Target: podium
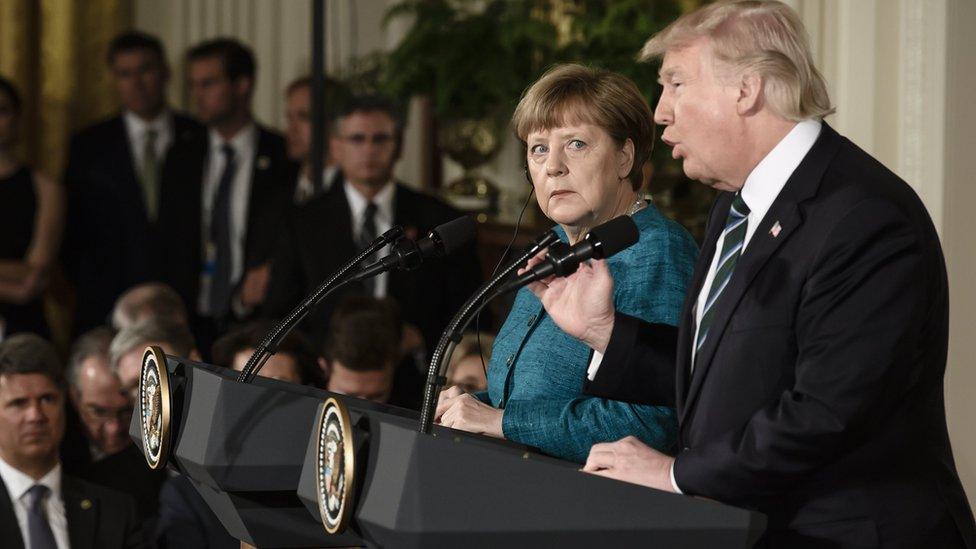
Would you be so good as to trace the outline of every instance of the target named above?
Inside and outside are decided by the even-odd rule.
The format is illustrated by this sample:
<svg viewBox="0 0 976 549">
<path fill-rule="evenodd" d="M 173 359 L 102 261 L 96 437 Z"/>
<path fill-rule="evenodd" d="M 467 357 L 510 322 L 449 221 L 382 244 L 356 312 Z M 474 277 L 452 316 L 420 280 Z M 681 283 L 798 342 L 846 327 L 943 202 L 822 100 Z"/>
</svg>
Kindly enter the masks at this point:
<svg viewBox="0 0 976 549">
<path fill-rule="evenodd" d="M 430 436 L 418 432 L 416 412 L 259 377 L 250 384 L 238 383 L 235 371 L 164 355 L 156 348 L 149 349 L 144 364 L 139 413 L 135 414 L 129 432 L 152 465 L 169 467 L 186 476 L 232 536 L 259 547 L 395 547 L 399 548 L 478 547 L 751 547 L 766 526 L 764 515 L 706 500 L 663 492 L 579 472 L 579 465 L 544 456 L 522 445 L 436 426 Z M 322 504 L 325 468 L 323 443 L 328 437 L 329 461 L 344 451 L 344 517 L 333 524 Z M 347 440 L 337 446 L 334 436 L 339 428 L 324 419 L 328 413 L 345 415 Z"/>
</svg>

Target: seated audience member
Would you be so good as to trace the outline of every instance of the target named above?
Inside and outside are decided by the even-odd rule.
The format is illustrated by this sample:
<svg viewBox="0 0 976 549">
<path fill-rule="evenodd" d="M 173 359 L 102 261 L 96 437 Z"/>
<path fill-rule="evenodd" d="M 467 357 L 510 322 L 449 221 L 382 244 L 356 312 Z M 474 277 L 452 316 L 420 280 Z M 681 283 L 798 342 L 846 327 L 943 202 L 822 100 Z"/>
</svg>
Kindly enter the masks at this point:
<svg viewBox="0 0 976 549">
<path fill-rule="evenodd" d="M 293 332 L 281 341 L 275 354 L 269 358 L 260 371 L 261 376 L 297 384 L 309 385 L 320 388 L 324 387 L 323 371 L 320 359 L 307 339 L 300 332 Z M 213 360 L 215 364 L 230 368 L 236 371 L 242 371 L 248 360 L 267 333 L 274 327 L 275 323 L 267 321 L 256 321 L 232 331 L 215 342 L 213 349 Z"/>
<path fill-rule="evenodd" d="M 396 225 L 402 227 L 409 238 L 423 237 L 434 227 L 455 219 L 462 214 L 441 201 L 395 180 L 394 169 L 401 147 L 403 120 L 395 105 L 383 98 L 359 97 L 346 101 L 339 110 L 331 131 L 330 143 L 334 158 L 342 173 L 342 179 L 295 211 L 279 229 L 280 235 L 275 253 L 264 312 L 267 317 L 284 317 L 306 295 L 376 237 Z M 458 309 L 480 283 L 481 273 L 473 241 L 447 258 L 427 260 L 419 269 L 411 271 L 397 270 L 351 286 L 326 300 L 308 317 L 305 327 L 315 345 L 321 346 L 329 329 L 329 321 L 342 296 L 354 294 L 395 299 L 402 309 L 406 332 L 413 332 L 418 345 L 429 350 Z"/>
<path fill-rule="evenodd" d="M 154 319 L 150 318 L 120 331 L 112 340 L 109 351 L 111 367 L 118 377 L 123 390 L 136 401 L 139 387 L 144 351 L 149 346 L 160 346 L 165 353 L 199 361 L 199 354 L 195 346 L 193 337 L 186 325 L 164 318 Z"/>
<path fill-rule="evenodd" d="M 0 218 L 4 226 L 0 234 L 0 340 L 6 333 L 29 332 L 47 335 L 48 329 L 43 310 L 42 295 L 48 283 L 50 269 L 57 256 L 64 222 L 64 193 L 61 186 L 49 177 L 32 169 L 17 158 L 14 149 L 17 140 L 21 103 L 20 96 L 11 82 L 0 76 Z"/>
<path fill-rule="evenodd" d="M 487 390 L 487 382 L 485 373 L 486 365 L 490 358 L 490 351 L 494 342 L 494 336 L 484 333 L 479 334 L 475 333 L 466 333 L 456 346 L 448 366 L 445 376 L 447 380 L 445 387 L 455 386 L 467 393 Z M 487 354 L 481 353 L 487 350 Z"/>
<path fill-rule="evenodd" d="M 67 373 L 70 390 L 70 399 L 81 421 L 88 442 L 90 462 L 80 468 L 78 474 L 85 479 L 130 495 L 135 498 L 143 521 L 151 520 L 156 516 L 160 488 L 166 477 L 165 471 L 148 469 L 143 455 L 133 443 L 129 431 L 134 402 L 130 394 L 123 390 L 119 378 L 110 365 L 109 348 L 115 333 L 109 328 L 101 327 L 82 335 L 73 346 Z"/>
<path fill-rule="evenodd" d="M 62 467 L 58 457 L 58 447 L 65 430 L 64 406 L 65 384 L 61 366 L 53 346 L 35 334 L 18 334 L 0 344 L 0 541 L 4 548 L 21 549 L 92 548 L 105 549 L 143 547 L 142 533 L 135 512 L 136 507 L 131 498 L 123 494 L 62 473 Z"/>
<path fill-rule="evenodd" d="M 64 179 L 68 195 L 68 212 L 62 261 L 67 276 L 77 291 L 74 331 L 81 333 L 105 323 L 116 300 L 128 287 L 151 280 L 170 280 L 169 272 L 161 271 L 155 255 L 167 241 L 181 246 L 178 236 L 162 222 L 168 218 L 183 219 L 193 204 L 172 193 L 174 177 L 169 174 L 178 167 L 177 151 L 201 139 L 203 128 L 196 122 L 172 109 L 167 101 L 166 92 L 170 71 L 162 44 L 156 37 L 137 31 L 127 31 L 115 37 L 109 45 L 106 60 L 118 98 L 120 112 L 83 129 L 72 137 Z M 172 258 L 165 258 L 163 269 L 170 269 Z"/>
<path fill-rule="evenodd" d="M 113 327 L 118 330 L 130 327 L 148 318 L 166 318 L 188 326 L 189 320 L 187 309 L 178 293 L 170 287 L 161 283 L 145 283 L 133 287 L 125 291 L 116 302 L 112 312 L 111 321 Z"/>
<path fill-rule="evenodd" d="M 286 89 L 286 144 L 289 158 L 301 164 L 295 189 L 295 204 L 302 204 L 321 193 L 329 190 L 342 176 L 332 157 L 327 142 L 323 151 L 323 170 L 321 187 L 315 189 L 311 174 L 311 160 L 310 156 L 312 135 L 312 77 L 305 76 L 292 82 Z M 323 119 L 328 120 L 333 116 L 336 109 L 347 97 L 348 91 L 343 84 L 326 76 L 324 84 L 325 111 Z"/>
<path fill-rule="evenodd" d="M 328 377 L 327 387 L 329 391 L 373 401 L 419 410 L 422 388 L 421 378 L 411 359 L 401 360 L 401 339 L 403 335 L 402 323 L 396 305 L 389 300 L 380 300 L 363 296 L 349 296 L 341 302 L 332 318 L 325 352 Z"/>
</svg>

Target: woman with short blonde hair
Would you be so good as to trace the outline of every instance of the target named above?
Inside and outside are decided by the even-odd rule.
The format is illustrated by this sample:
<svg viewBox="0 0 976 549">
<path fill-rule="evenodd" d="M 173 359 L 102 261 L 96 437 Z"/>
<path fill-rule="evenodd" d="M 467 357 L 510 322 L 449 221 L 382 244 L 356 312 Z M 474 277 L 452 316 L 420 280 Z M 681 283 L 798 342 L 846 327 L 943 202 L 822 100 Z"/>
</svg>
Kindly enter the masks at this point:
<svg viewBox="0 0 976 549">
<path fill-rule="evenodd" d="M 555 223 L 561 239 L 571 244 L 585 237 L 590 229 L 620 215 L 630 215 L 640 231 L 640 242 L 607 260 L 594 263 L 594 268 L 609 268 L 614 278 L 613 299 L 618 311 L 667 327 L 662 354 L 674 353 L 680 310 L 698 249 L 685 229 L 665 217 L 637 194 L 643 182 L 642 169 L 653 147 L 654 127 L 649 106 L 632 81 L 616 73 L 573 64 L 553 67 L 525 92 L 513 116 L 513 128 L 526 147 L 526 169 L 542 212 Z M 468 395 L 454 386 L 443 393 L 435 418 L 450 427 L 502 437 L 535 447 L 557 457 L 582 463 L 593 443 L 615 440 L 631 433 L 661 451 L 670 451 L 676 439 L 676 420 L 672 407 L 636 405 L 584 395 L 591 355 L 589 348 L 557 327 L 544 310 L 533 285 L 518 292 L 512 310 L 496 338 L 488 368 L 488 390 Z M 674 384 L 673 377 L 660 383 Z M 558 284 L 548 280 L 536 284 Z"/>
</svg>

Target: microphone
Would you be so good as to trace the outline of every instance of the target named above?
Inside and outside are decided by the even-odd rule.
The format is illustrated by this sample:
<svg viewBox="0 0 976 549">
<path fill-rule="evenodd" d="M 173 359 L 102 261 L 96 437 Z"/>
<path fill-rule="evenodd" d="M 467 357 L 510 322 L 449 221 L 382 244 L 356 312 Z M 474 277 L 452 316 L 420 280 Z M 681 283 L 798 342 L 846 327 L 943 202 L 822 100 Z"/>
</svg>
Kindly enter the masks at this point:
<svg viewBox="0 0 976 549">
<path fill-rule="evenodd" d="M 426 237 L 417 241 L 404 238 L 396 241 L 390 254 L 364 267 L 359 271 L 349 277 L 348 281 L 358 281 L 376 276 L 384 272 L 395 269 L 406 270 L 413 270 L 419 267 L 425 259 L 445 256 L 452 253 L 475 237 L 476 229 L 476 222 L 469 216 L 463 216 L 436 227 Z"/>
<path fill-rule="evenodd" d="M 543 262 L 534 266 L 500 288 L 498 294 L 505 293 L 550 276 L 564 277 L 573 274 L 582 262 L 591 259 L 605 259 L 637 243 L 639 239 L 639 229 L 629 216 L 624 215 L 613 219 L 592 229 L 584 239 L 572 246 L 561 242 L 551 245 Z"/>
</svg>

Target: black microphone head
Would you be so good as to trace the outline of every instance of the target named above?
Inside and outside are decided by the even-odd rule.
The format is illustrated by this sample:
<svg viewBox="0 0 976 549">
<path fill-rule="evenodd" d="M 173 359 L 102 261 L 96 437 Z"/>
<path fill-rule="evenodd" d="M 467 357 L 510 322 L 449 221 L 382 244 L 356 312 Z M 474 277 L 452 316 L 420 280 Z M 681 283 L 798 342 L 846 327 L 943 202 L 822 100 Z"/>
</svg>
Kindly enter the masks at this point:
<svg viewBox="0 0 976 549">
<path fill-rule="evenodd" d="M 430 232 L 429 238 L 436 243 L 438 255 L 446 255 L 452 253 L 465 244 L 474 239 L 476 232 L 476 223 L 472 217 L 466 215 L 438 226 Z"/>
<path fill-rule="evenodd" d="M 639 239 L 639 230 L 630 216 L 624 215 L 615 218 L 596 227 L 590 231 L 586 238 L 592 242 L 594 247 L 593 257 L 597 259 L 607 258 L 637 243 Z"/>
</svg>

